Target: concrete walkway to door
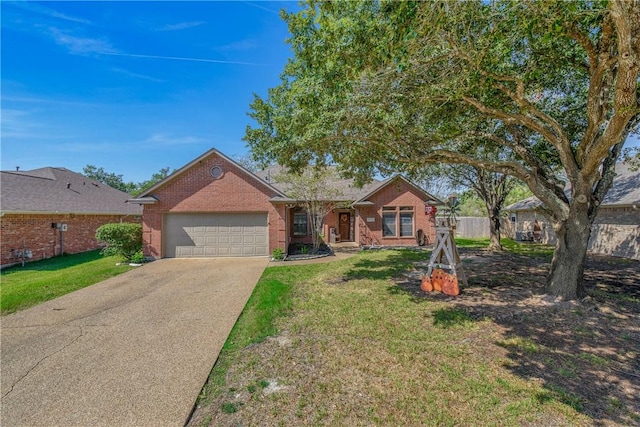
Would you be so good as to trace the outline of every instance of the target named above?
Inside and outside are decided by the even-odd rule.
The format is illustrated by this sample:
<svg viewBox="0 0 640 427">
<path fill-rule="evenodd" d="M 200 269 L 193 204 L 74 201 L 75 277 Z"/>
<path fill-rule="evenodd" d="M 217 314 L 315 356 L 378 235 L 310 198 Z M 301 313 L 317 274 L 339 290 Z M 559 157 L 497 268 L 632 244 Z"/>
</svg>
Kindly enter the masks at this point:
<svg viewBox="0 0 640 427">
<path fill-rule="evenodd" d="M 1 319 L 1 426 L 182 426 L 186 422 L 194 403 L 229 333 L 269 260 L 265 257 L 255 258 L 178 259 L 160 260 L 86 288 Z"/>
</svg>

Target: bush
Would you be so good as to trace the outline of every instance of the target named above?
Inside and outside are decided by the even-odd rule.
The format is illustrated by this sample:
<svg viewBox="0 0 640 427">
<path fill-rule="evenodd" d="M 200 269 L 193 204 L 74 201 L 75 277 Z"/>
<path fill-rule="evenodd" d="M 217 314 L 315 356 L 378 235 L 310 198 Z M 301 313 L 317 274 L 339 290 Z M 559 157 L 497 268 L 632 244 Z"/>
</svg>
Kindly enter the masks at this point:
<svg viewBox="0 0 640 427">
<path fill-rule="evenodd" d="M 275 248 L 272 253 L 272 259 L 277 260 L 282 260 L 284 256 L 284 253 L 283 249 L 279 248 Z"/>
<path fill-rule="evenodd" d="M 142 228 L 141 224 L 129 223 L 115 223 L 102 225 L 96 232 L 96 239 L 108 245 L 100 252 L 105 256 L 115 255 L 122 256 L 127 262 L 131 262 L 135 258 L 137 253 L 141 251 L 142 247 Z"/>
<path fill-rule="evenodd" d="M 139 263 L 143 263 L 147 260 L 146 259 L 142 251 L 140 250 L 133 255 L 129 261 L 132 263 L 141 264 Z"/>
</svg>

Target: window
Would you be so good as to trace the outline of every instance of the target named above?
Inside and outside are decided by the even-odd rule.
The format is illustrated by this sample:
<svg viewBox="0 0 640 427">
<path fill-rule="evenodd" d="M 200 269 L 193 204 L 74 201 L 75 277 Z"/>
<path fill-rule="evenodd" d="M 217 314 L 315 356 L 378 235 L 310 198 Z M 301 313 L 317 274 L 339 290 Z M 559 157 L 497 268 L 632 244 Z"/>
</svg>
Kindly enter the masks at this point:
<svg viewBox="0 0 640 427">
<path fill-rule="evenodd" d="M 413 217 L 414 219 L 413 207 L 400 207 L 400 216 L 399 214 L 400 221 L 400 237 L 413 237 L 414 233 L 413 228 Z"/>
<path fill-rule="evenodd" d="M 396 207 L 390 206 L 386 206 L 382 208 L 383 226 L 383 237 L 413 237 L 414 233 L 414 208 L 411 206 Z"/>
<path fill-rule="evenodd" d="M 396 237 L 396 207 L 383 207 L 383 237 Z"/>
<path fill-rule="evenodd" d="M 295 212 L 293 219 L 293 235 L 300 236 L 307 235 L 308 223 L 308 218 L 306 212 Z"/>
</svg>

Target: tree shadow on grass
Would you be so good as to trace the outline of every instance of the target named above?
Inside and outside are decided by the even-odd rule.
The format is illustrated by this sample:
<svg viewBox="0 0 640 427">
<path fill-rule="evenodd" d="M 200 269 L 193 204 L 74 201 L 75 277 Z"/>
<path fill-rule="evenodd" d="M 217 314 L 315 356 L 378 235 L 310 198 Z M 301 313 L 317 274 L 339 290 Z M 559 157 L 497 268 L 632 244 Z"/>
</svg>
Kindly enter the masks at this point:
<svg viewBox="0 0 640 427">
<path fill-rule="evenodd" d="M 416 305 L 437 300 L 451 305 L 434 313 L 434 322 L 443 327 L 461 322 L 489 319 L 501 338 L 497 340 L 483 337 L 483 350 L 505 355 L 507 361 L 506 368 L 526 380 L 543 383 L 545 390 L 536 397 L 541 402 L 555 400 L 568 405 L 592 418 L 595 425 L 640 425 L 640 262 L 603 256 L 589 255 L 585 270 L 585 287 L 589 296 L 580 302 L 554 302 L 543 294 L 548 270 L 548 258 L 531 258 L 505 253 L 496 254 L 474 249 L 460 250 L 469 284 L 463 287 L 458 298 L 435 292 L 428 294 L 420 290 L 419 271 L 397 276 L 396 285 L 389 288 L 390 294 L 409 294 Z"/>
<path fill-rule="evenodd" d="M 344 275 L 344 280 L 357 280 L 361 279 L 380 280 L 392 279 L 397 277 L 412 267 L 413 263 L 428 260 L 430 252 L 420 250 L 404 249 L 389 251 L 386 257 L 379 259 L 360 259 L 356 260 L 352 268 Z"/>
</svg>

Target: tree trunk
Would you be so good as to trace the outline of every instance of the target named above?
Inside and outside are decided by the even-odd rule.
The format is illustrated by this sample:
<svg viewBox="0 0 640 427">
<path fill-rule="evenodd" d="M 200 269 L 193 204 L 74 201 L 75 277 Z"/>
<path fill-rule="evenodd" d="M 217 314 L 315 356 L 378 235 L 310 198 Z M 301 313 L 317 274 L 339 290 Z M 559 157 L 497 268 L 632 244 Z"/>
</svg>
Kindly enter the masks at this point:
<svg viewBox="0 0 640 427">
<path fill-rule="evenodd" d="M 489 214 L 490 234 L 490 239 L 489 250 L 494 251 L 502 251 L 501 240 L 501 232 L 500 211 L 500 207 L 492 207 L 486 206 Z"/>
<path fill-rule="evenodd" d="M 568 219 L 558 222 L 554 225 L 557 241 L 547 282 L 546 293 L 564 300 L 572 300 L 584 297 L 585 293 L 583 285 L 583 278 L 584 266 L 591 230 L 592 221 L 589 217 L 586 209 L 571 209 L 571 213 Z"/>
</svg>

